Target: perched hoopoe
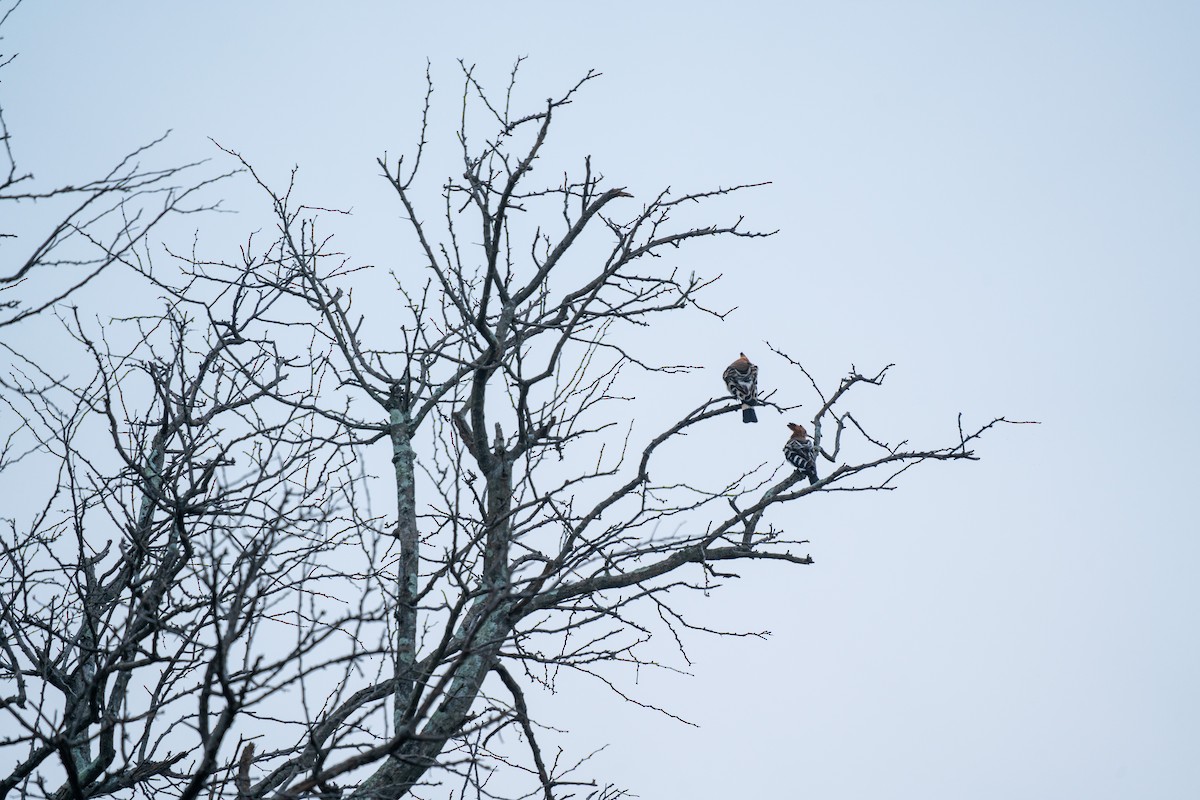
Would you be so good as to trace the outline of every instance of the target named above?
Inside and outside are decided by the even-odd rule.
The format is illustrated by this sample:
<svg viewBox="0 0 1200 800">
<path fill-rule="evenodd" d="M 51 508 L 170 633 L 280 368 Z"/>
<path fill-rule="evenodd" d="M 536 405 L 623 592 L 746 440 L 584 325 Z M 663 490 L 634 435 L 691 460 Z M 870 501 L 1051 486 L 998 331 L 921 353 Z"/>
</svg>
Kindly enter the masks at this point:
<svg viewBox="0 0 1200 800">
<path fill-rule="evenodd" d="M 801 425 L 788 422 L 788 426 L 793 432 L 783 449 L 787 461 L 808 478 L 810 484 L 815 484 L 818 480 L 816 468 L 816 461 L 817 453 L 815 443 L 808 435 L 806 429 Z"/>
<path fill-rule="evenodd" d="M 744 424 L 758 422 L 756 414 L 752 406 L 756 404 L 758 367 L 751 363 L 744 353 L 740 353 L 738 358 L 727 367 L 722 376 L 726 386 L 731 395 L 741 403 Z"/>
</svg>

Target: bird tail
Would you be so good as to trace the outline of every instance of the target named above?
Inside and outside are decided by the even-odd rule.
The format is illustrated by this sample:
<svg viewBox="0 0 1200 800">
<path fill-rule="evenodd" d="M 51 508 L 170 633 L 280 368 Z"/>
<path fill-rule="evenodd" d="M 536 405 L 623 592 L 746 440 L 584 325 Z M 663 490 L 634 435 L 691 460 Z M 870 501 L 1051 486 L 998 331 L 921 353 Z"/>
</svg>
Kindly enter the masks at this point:
<svg viewBox="0 0 1200 800">
<path fill-rule="evenodd" d="M 807 475 L 810 485 L 815 485 L 819 479 L 815 468 L 810 468 Z"/>
<path fill-rule="evenodd" d="M 742 406 L 743 423 L 755 423 L 758 421 L 755 410 L 751 407 L 744 405 Z"/>
</svg>

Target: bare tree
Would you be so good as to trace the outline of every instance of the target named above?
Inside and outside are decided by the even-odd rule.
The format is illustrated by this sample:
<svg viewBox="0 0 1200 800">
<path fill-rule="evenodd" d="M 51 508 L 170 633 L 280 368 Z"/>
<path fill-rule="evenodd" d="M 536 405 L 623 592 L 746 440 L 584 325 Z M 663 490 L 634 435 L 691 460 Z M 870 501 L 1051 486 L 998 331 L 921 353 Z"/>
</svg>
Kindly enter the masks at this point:
<svg viewBox="0 0 1200 800">
<path fill-rule="evenodd" d="M 168 134 L 162 135 L 124 155 L 105 175 L 78 183 L 46 185 L 19 164 L 16 148 L 0 101 L 0 208 L 6 209 L 0 235 L 0 327 L 12 325 L 40 313 L 65 300 L 110 267 L 121 262 L 164 220 L 174 215 L 211 210 L 217 205 L 197 199 L 201 189 L 227 176 L 194 177 L 203 161 L 160 167 L 148 166 L 143 162 L 154 157 Z M 0 4 L 0 43 L 5 25 L 22 1 Z M 0 52 L 0 71 L 11 64 L 17 54 Z"/>
<path fill-rule="evenodd" d="M 404 215 L 412 248 L 385 314 L 363 312 L 354 300 L 380 276 L 335 251 L 323 225 L 334 212 L 298 204 L 293 183 L 278 190 L 231 150 L 271 203 L 277 234 L 263 246 L 250 237 L 235 261 L 176 255 L 172 270 L 116 254 L 162 291 L 164 310 L 102 322 L 69 315 L 66 325 L 96 367 L 84 382 L 51 381 L 29 360 L 13 359 L 8 405 L 57 477 L 39 509 L 4 532 L 0 619 L 3 751 L 14 762 L 2 793 L 67 798 L 163 793 L 186 800 L 217 795 L 249 800 L 458 796 L 620 797 L 624 791 L 589 780 L 583 762 L 541 745 L 547 734 L 530 716 L 526 693 L 570 670 L 596 676 L 626 697 L 613 676 L 629 665 L 657 666 L 653 648 L 707 627 L 687 615 L 685 597 L 730 577 L 728 563 L 756 560 L 797 567 L 813 563 L 799 539 L 777 526 L 778 509 L 817 493 L 892 489 L 897 476 L 920 463 L 974 459 L 974 441 L 1003 418 L 937 446 L 889 445 L 842 408 L 849 392 L 882 384 L 887 370 L 847 376 L 828 392 L 782 349 L 778 360 L 820 398 L 811 422 L 815 444 L 830 465 L 813 485 L 776 453 L 729 461 L 713 487 L 660 471 L 660 460 L 686 435 L 701 436 L 737 418 L 739 403 L 724 395 L 680 404 L 676 421 L 649 435 L 619 421 L 648 399 L 624 396 L 629 372 L 672 373 L 690 367 L 653 364 L 627 332 L 683 314 L 725 314 L 704 304 L 706 281 L 687 270 L 687 249 L 713 239 L 761 237 L 739 218 L 696 224 L 690 216 L 753 186 L 634 198 L 626 187 L 608 184 L 585 157 L 576 170 L 538 182 L 553 125 L 595 73 L 525 115 L 510 111 L 516 68 L 499 103 L 464 65 L 461 162 L 443 185 L 438 220 L 429 223 L 416 181 L 427 146 L 431 83 L 412 160 L 377 161 Z M 382 484 L 395 498 L 374 512 L 369 495 Z M 785 411 L 795 399 L 768 395 L 762 402 Z M 475 140 L 475 114 L 488 134 Z"/>
</svg>

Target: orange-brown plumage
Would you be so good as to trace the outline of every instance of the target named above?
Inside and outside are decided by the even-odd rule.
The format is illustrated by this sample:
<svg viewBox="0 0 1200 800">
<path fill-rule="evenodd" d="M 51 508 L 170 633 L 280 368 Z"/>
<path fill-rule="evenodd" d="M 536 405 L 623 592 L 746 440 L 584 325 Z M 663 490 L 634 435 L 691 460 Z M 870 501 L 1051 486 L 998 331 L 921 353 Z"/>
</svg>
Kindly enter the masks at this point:
<svg viewBox="0 0 1200 800">
<path fill-rule="evenodd" d="M 792 423 L 787 423 L 787 426 L 792 430 L 792 434 L 791 438 L 795 439 L 804 440 L 808 438 L 808 434 L 803 425 Z"/>
</svg>

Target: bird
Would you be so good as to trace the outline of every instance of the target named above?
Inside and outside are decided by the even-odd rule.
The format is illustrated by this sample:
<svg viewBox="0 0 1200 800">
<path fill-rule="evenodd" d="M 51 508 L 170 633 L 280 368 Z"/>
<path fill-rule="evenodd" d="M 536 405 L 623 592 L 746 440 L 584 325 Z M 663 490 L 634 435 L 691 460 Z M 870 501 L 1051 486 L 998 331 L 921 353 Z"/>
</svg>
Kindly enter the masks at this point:
<svg viewBox="0 0 1200 800">
<path fill-rule="evenodd" d="M 730 394 L 741 403 L 742 414 L 744 423 L 754 423 L 758 422 L 756 414 L 752 406 L 756 404 L 758 367 L 750 362 L 745 353 L 740 353 L 739 358 L 730 364 L 723 373 L 722 377 Z"/>
<path fill-rule="evenodd" d="M 816 469 L 816 461 L 817 453 L 815 442 L 809 437 L 805 428 L 801 425 L 793 423 L 786 424 L 793 431 L 783 449 L 785 460 L 806 476 L 811 484 L 815 484 L 819 480 Z"/>
</svg>

